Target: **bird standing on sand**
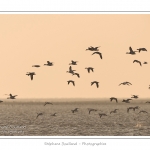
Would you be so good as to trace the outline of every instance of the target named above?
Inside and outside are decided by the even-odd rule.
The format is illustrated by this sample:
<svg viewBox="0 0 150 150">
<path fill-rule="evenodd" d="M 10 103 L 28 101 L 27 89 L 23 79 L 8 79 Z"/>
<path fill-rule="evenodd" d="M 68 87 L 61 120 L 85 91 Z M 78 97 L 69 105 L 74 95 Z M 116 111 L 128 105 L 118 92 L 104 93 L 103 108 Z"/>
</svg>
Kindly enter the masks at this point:
<svg viewBox="0 0 150 150">
<path fill-rule="evenodd" d="M 71 82 L 72 83 L 74 87 L 75 85 L 75 81 L 71 80 L 66 81 L 68 82 L 68 86 Z"/>
<path fill-rule="evenodd" d="M 17 96 L 19 95 L 14 95 L 10 94 L 8 95 L 11 96 L 6 99 L 15 99 L 16 96 Z"/>
<path fill-rule="evenodd" d="M 27 75 L 30 76 L 31 80 L 33 80 L 33 76 L 36 75 L 35 72 L 27 72 L 26 76 Z"/>
<path fill-rule="evenodd" d="M 99 55 L 102 60 L 102 53 L 98 52 L 95 52 L 91 55 L 98 54 Z"/>
<path fill-rule="evenodd" d="M 84 69 L 87 69 L 88 73 L 90 73 L 90 71 L 94 72 L 94 68 L 90 67 Z"/>
<path fill-rule="evenodd" d="M 134 60 L 133 63 L 136 62 L 140 64 L 140 66 L 142 66 L 141 62 L 138 60 Z"/>
<path fill-rule="evenodd" d="M 48 63 L 43 65 L 49 66 L 53 66 L 53 62 L 48 61 L 46 62 Z"/>
<path fill-rule="evenodd" d="M 117 98 L 113 97 L 111 97 L 110 100 L 112 103 L 112 100 L 115 100 L 117 104 L 118 102 Z"/>
<path fill-rule="evenodd" d="M 139 54 L 141 51 L 147 51 L 147 49 L 145 48 L 140 48 L 136 50 L 139 50 Z"/>
<path fill-rule="evenodd" d="M 130 52 L 125 53 L 128 54 L 135 55 L 137 53 L 134 53 L 138 51 L 133 51 L 133 50 L 130 46 L 129 49 Z"/>
<path fill-rule="evenodd" d="M 77 62 L 79 61 L 75 61 L 71 60 L 71 63 L 68 65 L 77 65 Z"/>
<path fill-rule="evenodd" d="M 91 81 L 91 86 L 94 84 L 96 84 L 96 87 L 99 88 L 99 82 L 95 81 L 93 81 L 92 83 Z"/>
<path fill-rule="evenodd" d="M 50 102 L 45 102 L 44 106 L 48 104 L 54 105 Z"/>
</svg>

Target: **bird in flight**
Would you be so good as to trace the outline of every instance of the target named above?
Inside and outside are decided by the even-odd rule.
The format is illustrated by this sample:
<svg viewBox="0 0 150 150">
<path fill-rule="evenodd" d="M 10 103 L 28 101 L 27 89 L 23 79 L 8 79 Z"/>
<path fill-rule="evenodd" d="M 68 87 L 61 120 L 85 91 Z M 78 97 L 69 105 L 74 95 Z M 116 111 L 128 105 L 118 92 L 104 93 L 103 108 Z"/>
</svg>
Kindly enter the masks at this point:
<svg viewBox="0 0 150 150">
<path fill-rule="evenodd" d="M 104 113 L 99 113 L 99 117 L 101 118 L 103 116 L 108 116 Z"/>
<path fill-rule="evenodd" d="M 135 55 L 137 51 L 133 51 L 133 50 L 130 46 L 129 49 L 130 52 L 126 52 L 126 54 L 128 54 Z"/>
<path fill-rule="evenodd" d="M 75 61 L 71 60 L 71 63 L 68 65 L 77 65 L 77 62 L 79 61 Z"/>
<path fill-rule="evenodd" d="M 0 104 L 1 103 L 4 101 L 0 100 Z"/>
<path fill-rule="evenodd" d="M 39 65 L 32 65 L 32 67 L 36 67 L 37 68 L 41 66 Z"/>
<path fill-rule="evenodd" d="M 138 97 L 138 95 L 132 95 L 131 99 L 132 98 L 133 98 L 137 99 Z"/>
<path fill-rule="evenodd" d="M 136 62 L 140 64 L 140 66 L 142 66 L 141 62 L 137 60 L 134 60 L 133 63 Z"/>
<path fill-rule="evenodd" d="M 78 73 L 74 73 L 71 75 L 76 75 L 79 79 L 80 77 L 80 75 Z"/>
<path fill-rule="evenodd" d="M 135 108 L 133 107 L 128 107 L 127 110 L 128 114 L 130 109 L 131 109 L 135 111 Z"/>
<path fill-rule="evenodd" d="M 142 110 L 138 113 L 149 113 L 146 111 Z"/>
<path fill-rule="evenodd" d="M 98 52 L 95 52 L 91 55 L 98 54 L 99 55 L 102 60 L 102 53 Z"/>
<path fill-rule="evenodd" d="M 146 101 L 148 102 L 144 102 L 146 103 L 150 103 L 150 101 Z"/>
<path fill-rule="evenodd" d="M 98 111 L 96 109 L 88 108 L 89 113 L 89 115 L 91 111 Z"/>
<path fill-rule="evenodd" d="M 57 113 L 55 113 L 50 116 L 56 116 Z"/>
<path fill-rule="evenodd" d="M 36 75 L 35 72 L 27 72 L 26 76 L 27 75 L 30 76 L 31 80 L 33 80 L 33 76 Z"/>
<path fill-rule="evenodd" d="M 94 72 L 94 68 L 90 67 L 84 69 L 87 69 L 88 73 L 90 73 L 90 71 Z"/>
<path fill-rule="evenodd" d="M 78 109 L 80 108 L 76 108 L 73 110 L 70 110 L 73 112 L 71 113 L 78 112 Z"/>
<path fill-rule="evenodd" d="M 73 85 L 74 86 L 75 86 L 75 82 L 72 80 L 68 80 L 67 83 L 68 81 L 68 86 L 71 82 Z"/>
<path fill-rule="evenodd" d="M 148 62 L 144 62 L 143 64 L 148 64 Z"/>
<path fill-rule="evenodd" d="M 70 65 L 69 69 L 70 70 L 66 72 L 73 74 L 75 73 L 73 72 L 77 70 L 72 70 L 72 67 Z"/>
<path fill-rule="evenodd" d="M 119 86 L 122 85 L 133 85 L 129 82 L 123 82 L 119 84 Z"/>
<path fill-rule="evenodd" d="M 46 106 L 48 104 L 54 105 L 50 102 L 45 102 L 44 106 Z"/>
<path fill-rule="evenodd" d="M 43 115 L 43 113 L 37 113 L 37 115 L 36 119 L 41 115 Z"/>
<path fill-rule="evenodd" d="M 119 109 L 114 109 L 114 110 L 110 112 L 110 114 L 113 113 L 117 113 L 117 110 Z"/>
<path fill-rule="evenodd" d="M 17 96 L 19 95 L 14 95 L 10 94 L 8 95 L 11 96 L 6 99 L 15 99 L 16 96 Z"/>
<path fill-rule="evenodd" d="M 133 99 L 128 99 L 124 100 L 124 98 L 122 102 L 129 103 L 131 103 L 129 101 Z"/>
<path fill-rule="evenodd" d="M 46 62 L 48 63 L 43 65 L 49 66 L 53 66 L 53 62 L 48 61 Z"/>
<path fill-rule="evenodd" d="M 94 84 L 96 84 L 96 87 L 99 88 L 99 82 L 95 81 L 93 81 L 92 83 L 91 81 L 91 86 Z"/>
<path fill-rule="evenodd" d="M 113 97 L 111 97 L 110 100 L 112 103 L 112 100 L 115 100 L 117 104 L 118 102 L 117 98 Z"/>
<path fill-rule="evenodd" d="M 139 50 L 139 54 L 141 51 L 147 51 L 147 49 L 145 48 L 140 48 L 136 50 Z"/>
<path fill-rule="evenodd" d="M 89 48 L 88 46 L 88 49 L 85 50 L 95 51 L 99 51 L 98 48 L 100 47 L 94 47 L 90 46 Z"/>
</svg>

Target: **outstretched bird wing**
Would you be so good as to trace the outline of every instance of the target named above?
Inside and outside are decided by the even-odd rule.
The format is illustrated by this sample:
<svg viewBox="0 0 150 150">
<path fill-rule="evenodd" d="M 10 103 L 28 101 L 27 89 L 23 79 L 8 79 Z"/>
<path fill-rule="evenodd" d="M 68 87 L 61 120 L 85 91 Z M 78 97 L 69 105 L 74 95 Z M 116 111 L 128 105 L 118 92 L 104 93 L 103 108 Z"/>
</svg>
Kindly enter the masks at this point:
<svg viewBox="0 0 150 150">
<path fill-rule="evenodd" d="M 32 81 L 33 79 L 33 74 L 30 74 L 30 77 Z"/>
<path fill-rule="evenodd" d="M 75 86 L 75 82 L 73 80 L 72 82 L 73 86 Z"/>
<path fill-rule="evenodd" d="M 94 83 L 95 82 L 91 82 L 91 87 Z"/>
<path fill-rule="evenodd" d="M 102 55 L 103 54 L 99 53 L 101 59 L 102 59 Z"/>
<path fill-rule="evenodd" d="M 97 81 L 96 85 L 98 89 L 99 86 L 99 83 Z"/>
</svg>

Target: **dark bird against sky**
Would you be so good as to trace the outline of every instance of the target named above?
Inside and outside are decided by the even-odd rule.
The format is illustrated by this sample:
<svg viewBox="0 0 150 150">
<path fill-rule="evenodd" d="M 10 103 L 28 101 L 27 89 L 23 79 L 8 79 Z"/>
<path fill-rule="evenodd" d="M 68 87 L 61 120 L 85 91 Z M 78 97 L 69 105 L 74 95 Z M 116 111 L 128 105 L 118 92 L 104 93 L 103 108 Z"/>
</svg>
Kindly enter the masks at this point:
<svg viewBox="0 0 150 150">
<path fill-rule="evenodd" d="M 66 81 L 68 82 L 68 86 L 71 82 L 72 83 L 74 87 L 75 85 L 75 81 L 71 80 Z"/>
<path fill-rule="evenodd" d="M 30 76 L 31 80 L 33 80 L 33 76 L 36 75 L 35 72 L 27 72 L 26 76 L 27 75 Z"/>
<path fill-rule="evenodd" d="M 140 64 L 140 66 L 142 66 L 141 62 L 138 60 L 134 60 L 133 63 L 135 63 L 135 62 Z"/>
<path fill-rule="evenodd" d="M 91 86 L 94 84 L 96 84 L 96 87 L 99 88 L 99 82 L 97 81 L 93 81 L 92 83 L 91 81 Z"/>
<path fill-rule="evenodd" d="M 92 55 L 96 54 L 99 55 L 102 60 L 102 53 L 98 52 L 94 52 Z"/>
<path fill-rule="evenodd" d="M 48 61 L 46 62 L 48 63 L 43 65 L 49 66 L 53 66 L 53 62 Z"/>
<path fill-rule="evenodd" d="M 88 73 L 90 73 L 90 71 L 94 72 L 94 68 L 90 67 L 88 67 L 84 69 L 87 69 Z"/>
</svg>

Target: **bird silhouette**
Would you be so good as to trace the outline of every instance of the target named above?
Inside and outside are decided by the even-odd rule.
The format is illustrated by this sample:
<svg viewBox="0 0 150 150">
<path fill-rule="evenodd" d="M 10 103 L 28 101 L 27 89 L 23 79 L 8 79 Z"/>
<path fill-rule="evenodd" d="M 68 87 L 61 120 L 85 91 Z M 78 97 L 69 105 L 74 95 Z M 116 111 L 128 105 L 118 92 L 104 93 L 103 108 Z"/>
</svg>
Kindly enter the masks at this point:
<svg viewBox="0 0 150 150">
<path fill-rule="evenodd" d="M 78 109 L 80 108 L 76 108 L 73 110 L 70 110 L 73 112 L 71 113 L 78 112 Z"/>
<path fill-rule="evenodd" d="M 92 83 L 91 81 L 91 86 L 94 84 L 96 84 L 96 87 L 99 88 L 99 82 L 95 81 L 93 81 Z"/>
<path fill-rule="evenodd" d="M 114 110 L 110 112 L 110 114 L 113 113 L 117 113 L 117 110 L 119 109 L 114 109 Z"/>
<path fill-rule="evenodd" d="M 143 64 L 148 64 L 148 62 L 144 62 Z"/>
<path fill-rule="evenodd" d="M 74 73 L 71 75 L 76 75 L 79 79 L 80 77 L 80 75 L 78 73 Z"/>
<path fill-rule="evenodd" d="M 71 82 L 72 83 L 74 87 L 75 85 L 75 81 L 71 80 L 66 81 L 68 82 L 68 86 Z"/>
<path fill-rule="evenodd" d="M 102 60 L 102 53 L 98 52 L 95 52 L 91 55 L 98 54 L 99 55 Z"/>
<path fill-rule="evenodd" d="M 48 61 L 46 62 L 48 63 L 43 65 L 49 66 L 53 66 L 53 62 Z"/>
<path fill-rule="evenodd" d="M 138 97 L 138 95 L 132 95 L 131 99 L 132 98 L 133 98 L 137 99 Z"/>
<path fill-rule="evenodd" d="M 97 109 L 88 108 L 89 113 L 90 115 L 91 111 L 97 111 Z"/>
<path fill-rule="evenodd" d="M 37 113 L 37 115 L 36 119 L 41 115 L 43 115 L 43 113 Z"/>
<path fill-rule="evenodd" d="M 130 109 L 131 111 L 131 109 L 135 111 L 135 107 L 128 107 L 127 110 L 128 114 Z"/>
<path fill-rule="evenodd" d="M 130 46 L 129 49 L 130 52 L 125 53 L 128 54 L 135 55 L 137 51 L 133 51 L 133 50 Z"/>
<path fill-rule="evenodd" d="M 39 65 L 32 65 L 32 67 L 36 67 L 37 68 L 41 66 Z"/>
<path fill-rule="evenodd" d="M 14 95 L 10 94 L 8 95 L 11 96 L 6 99 L 15 99 L 16 96 L 17 96 L 19 95 Z"/>
<path fill-rule="evenodd" d="M 87 69 L 88 73 L 90 73 L 90 71 L 94 72 L 94 68 L 90 67 L 84 69 Z"/>
<path fill-rule="evenodd" d="M 56 116 L 57 113 L 55 113 L 50 116 Z"/>
<path fill-rule="evenodd" d="M 90 46 L 89 48 L 88 46 L 88 49 L 85 50 L 95 51 L 99 51 L 98 48 L 100 47 L 94 47 Z"/>
<path fill-rule="evenodd" d="M 77 70 L 72 70 L 72 67 L 70 65 L 69 69 L 70 70 L 66 72 L 73 74 L 75 73 L 73 72 Z"/>
<path fill-rule="evenodd" d="M 110 100 L 112 103 L 112 100 L 115 100 L 117 104 L 118 102 L 117 98 L 113 97 L 111 97 Z"/>
<path fill-rule="evenodd" d="M 139 52 L 140 53 L 142 51 L 147 51 L 147 49 L 145 48 L 141 48 L 137 49 Z"/>
<path fill-rule="evenodd" d="M 122 85 L 133 85 L 129 82 L 123 82 L 119 84 L 119 86 Z"/>
<path fill-rule="evenodd" d="M 54 105 L 50 102 L 45 102 L 44 106 L 46 106 L 48 104 Z"/>
<path fill-rule="evenodd" d="M 142 66 L 141 62 L 138 60 L 134 60 L 133 63 L 136 62 L 140 64 L 140 66 Z"/>
<path fill-rule="evenodd" d="M 103 116 L 108 116 L 104 113 L 99 113 L 99 117 L 101 118 Z"/>
<path fill-rule="evenodd" d="M 131 103 L 129 101 L 133 99 L 127 99 L 125 100 L 124 98 L 122 102 L 129 103 Z"/>
<path fill-rule="evenodd" d="M 150 101 L 146 101 L 148 102 L 144 102 L 146 103 L 150 103 Z"/>
<path fill-rule="evenodd" d="M 69 65 L 77 65 L 77 62 L 79 61 L 73 61 L 73 59 Z"/>
<path fill-rule="evenodd" d="M 146 111 L 142 110 L 137 114 L 142 113 L 149 113 Z"/>
<path fill-rule="evenodd" d="M 1 103 L 4 101 L 0 100 L 0 104 Z"/>
<path fill-rule="evenodd" d="M 137 106 L 132 109 L 135 111 L 135 109 L 139 109 L 141 107 Z"/>
<path fill-rule="evenodd" d="M 33 76 L 36 75 L 35 72 L 27 72 L 26 76 L 27 75 L 30 76 L 31 80 L 33 80 Z"/>
</svg>

